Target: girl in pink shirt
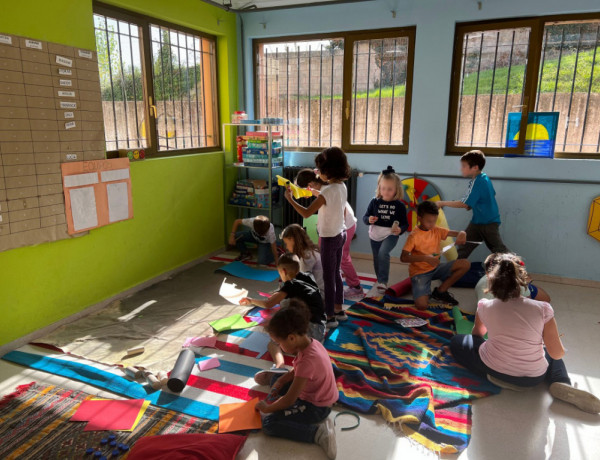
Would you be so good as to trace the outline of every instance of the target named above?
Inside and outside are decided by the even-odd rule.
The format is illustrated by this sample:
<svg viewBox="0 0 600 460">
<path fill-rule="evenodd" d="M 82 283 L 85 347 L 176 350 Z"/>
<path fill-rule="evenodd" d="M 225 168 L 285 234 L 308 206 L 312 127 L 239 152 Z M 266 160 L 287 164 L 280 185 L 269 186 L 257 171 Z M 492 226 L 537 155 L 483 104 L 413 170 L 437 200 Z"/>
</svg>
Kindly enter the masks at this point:
<svg viewBox="0 0 600 460">
<path fill-rule="evenodd" d="M 261 401 L 256 405 L 256 409 L 267 415 L 263 419 L 263 430 L 264 434 L 320 445 L 330 459 L 335 459 L 337 450 L 334 427 L 329 415 L 333 404 L 337 401 L 339 396 L 331 363 L 327 351 L 320 342 L 309 337 L 308 332 L 310 312 L 305 303 L 297 299 L 291 299 L 288 306 L 281 308 L 270 320 L 266 328 L 272 340 L 279 345 L 284 352 L 295 355 L 292 370 L 282 375 L 279 369 L 270 371 L 261 371 L 254 377 L 258 384 L 271 384 L 271 392 L 267 400 Z"/>
<path fill-rule="evenodd" d="M 553 310 L 549 303 L 529 299 L 521 296 L 521 288 L 527 285 L 527 274 L 522 261 L 516 254 L 490 254 L 485 263 L 488 280 L 488 292 L 493 293 L 494 299 L 481 299 L 478 305 L 472 335 L 457 335 L 452 338 L 450 347 L 456 361 L 473 371 L 487 376 L 490 381 L 505 388 L 516 389 L 535 386 L 545 380 L 549 383 L 549 390 L 553 397 L 575 405 L 581 410 L 592 413 L 600 413 L 600 400 L 588 392 L 573 388 L 562 358 L 565 351 L 559 336 Z M 483 339 L 487 331 L 488 339 Z"/>
</svg>

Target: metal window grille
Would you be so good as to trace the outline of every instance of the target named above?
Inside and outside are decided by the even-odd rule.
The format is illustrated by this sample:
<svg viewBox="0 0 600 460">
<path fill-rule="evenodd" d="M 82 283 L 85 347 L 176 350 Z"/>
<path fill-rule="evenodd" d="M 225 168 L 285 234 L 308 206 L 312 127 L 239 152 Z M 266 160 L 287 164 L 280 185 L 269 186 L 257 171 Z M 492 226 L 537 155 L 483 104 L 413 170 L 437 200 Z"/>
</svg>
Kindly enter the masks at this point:
<svg viewBox="0 0 600 460">
<path fill-rule="evenodd" d="M 409 43 L 409 38 L 400 36 L 394 38 L 359 40 L 355 41 L 353 48 L 352 79 L 351 144 L 370 145 L 402 145 L 405 113 L 405 100 Z"/>
<path fill-rule="evenodd" d="M 257 49 L 256 70 L 258 104 L 256 113 L 258 117 L 280 117 L 290 122 L 285 129 L 285 141 L 287 146 L 302 147 L 327 147 L 341 144 L 344 39 L 307 40 L 291 42 L 261 43 Z"/>
<path fill-rule="evenodd" d="M 157 150 L 162 151 L 218 146 L 218 124 L 216 94 L 216 81 L 215 42 L 207 38 L 193 35 L 159 25 L 150 25 L 153 85 L 157 111 L 156 116 L 156 127 L 158 139 Z"/>
<path fill-rule="evenodd" d="M 523 103 L 523 95 L 527 69 L 527 57 L 529 48 L 530 28 L 525 27 L 471 32 L 463 35 L 459 89 L 454 145 L 472 147 L 505 147 L 506 124 L 509 112 L 518 112 Z"/>
<path fill-rule="evenodd" d="M 560 112 L 559 123 L 555 148 L 555 152 L 594 154 L 600 153 L 600 21 L 584 21 L 582 22 L 569 22 L 547 23 L 544 28 L 536 101 L 536 111 Z"/>
<path fill-rule="evenodd" d="M 143 120 L 145 112 L 142 69 L 140 29 L 138 25 L 99 14 L 94 14 L 95 33 L 98 58 L 105 131 L 106 151 L 116 150 L 120 148 L 146 148 L 148 143 Z"/>
</svg>

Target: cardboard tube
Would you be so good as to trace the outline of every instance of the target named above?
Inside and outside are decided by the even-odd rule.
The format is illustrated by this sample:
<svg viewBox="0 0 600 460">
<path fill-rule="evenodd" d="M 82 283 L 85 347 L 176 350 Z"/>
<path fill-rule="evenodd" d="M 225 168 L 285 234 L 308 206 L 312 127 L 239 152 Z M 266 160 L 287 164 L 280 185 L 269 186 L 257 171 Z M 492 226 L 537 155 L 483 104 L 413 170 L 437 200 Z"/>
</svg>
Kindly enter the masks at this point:
<svg viewBox="0 0 600 460">
<path fill-rule="evenodd" d="M 162 386 L 161 382 L 150 372 L 145 372 L 144 375 L 147 381 L 152 387 L 153 389 L 157 390 L 161 388 Z"/>
<path fill-rule="evenodd" d="M 156 377 L 161 383 L 161 385 L 166 385 L 168 381 L 169 378 L 166 372 L 164 371 L 159 371 Z"/>
<path fill-rule="evenodd" d="M 167 385 L 171 391 L 179 393 L 184 389 L 186 385 L 195 363 L 195 355 L 193 351 L 186 348 L 181 351 L 178 357 L 169 379 Z"/>
<path fill-rule="evenodd" d="M 135 379 L 141 378 L 143 376 L 143 372 L 137 368 L 133 367 L 128 367 L 122 369 L 122 370 L 127 376 L 132 378 Z"/>
<path fill-rule="evenodd" d="M 391 286 L 386 290 L 385 294 L 390 296 L 399 297 L 409 293 L 412 288 L 411 281 L 410 277 L 404 280 Z"/>
<path fill-rule="evenodd" d="M 127 355 L 125 356 L 131 356 L 140 354 L 144 353 L 145 349 L 145 347 L 143 346 L 139 346 L 137 347 L 131 348 L 127 350 Z"/>
</svg>

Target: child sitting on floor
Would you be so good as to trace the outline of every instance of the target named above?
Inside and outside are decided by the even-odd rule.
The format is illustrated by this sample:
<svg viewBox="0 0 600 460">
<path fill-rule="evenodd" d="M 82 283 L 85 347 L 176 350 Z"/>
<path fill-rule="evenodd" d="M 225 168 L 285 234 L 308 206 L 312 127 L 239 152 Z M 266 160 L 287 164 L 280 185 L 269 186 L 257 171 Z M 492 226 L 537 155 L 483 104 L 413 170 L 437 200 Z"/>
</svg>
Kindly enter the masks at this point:
<svg viewBox="0 0 600 460">
<path fill-rule="evenodd" d="M 397 244 L 400 235 L 406 231 L 408 227 L 407 213 L 405 205 L 401 201 L 404 193 L 400 178 L 390 165 L 386 170 L 382 171 L 378 178 L 376 193 L 376 197 L 372 199 L 363 218 L 363 222 L 369 226 L 369 235 L 373 258 L 374 269 L 378 281 L 368 295 L 383 295 L 386 289 L 389 278 L 390 264 L 390 254 Z"/>
<path fill-rule="evenodd" d="M 363 298 L 364 294 L 359 277 L 353 265 L 350 251 L 351 243 L 355 237 L 357 220 L 350 204 L 346 201 L 344 218 L 346 228 L 347 238 L 344 244 L 342 253 L 341 270 L 344 276 L 347 286 L 344 290 L 344 298 L 359 300 Z M 299 171 L 296 177 L 295 181 L 297 185 L 303 188 L 309 188 L 314 195 L 318 196 L 322 186 L 327 184 L 320 179 L 312 169 L 308 168 Z"/>
<path fill-rule="evenodd" d="M 263 431 L 266 435 L 281 437 L 307 443 L 315 443 L 322 447 L 329 459 L 335 459 L 337 451 L 334 426 L 329 416 L 332 406 L 338 399 L 338 390 L 329 356 L 322 344 L 308 335 L 311 313 L 303 302 L 292 299 L 287 307 L 282 307 L 271 319 L 266 327 L 271 339 L 287 353 L 295 355 L 292 370 L 282 375 L 267 371 L 257 374 L 258 383 L 271 386 L 271 392 L 268 399 L 277 399 L 269 405 L 266 401 L 260 401 L 255 408 L 266 415 L 263 419 Z"/>
<path fill-rule="evenodd" d="M 538 286 L 534 285 L 530 277 L 527 278 L 528 285 L 521 288 L 521 296 L 544 302 L 550 302 L 551 299 L 549 295 L 545 290 Z M 475 288 L 478 299 L 486 298 L 487 299 L 493 299 L 494 297 L 492 293 L 487 289 L 488 285 L 488 278 L 485 274 L 478 282 Z M 501 258 L 500 252 L 489 256 L 484 263 L 484 268 L 486 273 L 491 271 Z M 520 261 L 521 265 L 524 262 Z"/>
<path fill-rule="evenodd" d="M 317 246 L 313 243 L 304 229 L 299 224 L 291 224 L 282 231 L 281 238 L 287 251 L 298 256 L 300 264 L 300 272 L 306 273 L 310 273 L 318 286 L 322 296 L 324 295 L 324 289 L 323 272 L 320 254 Z"/>
<path fill-rule="evenodd" d="M 439 244 L 449 236 L 456 237 L 456 245 L 465 244 L 466 236 L 464 231 L 458 232 L 442 228 L 436 226 L 439 210 L 436 204 L 430 201 L 424 201 L 417 207 L 417 213 L 419 224 L 408 237 L 401 254 L 401 261 L 409 264 L 409 272 L 416 309 L 423 310 L 427 308 L 430 295 L 436 300 L 458 306 L 458 302 L 447 290 L 470 269 L 470 262 L 465 259 L 461 259 L 440 264 L 441 250 Z M 437 279 L 442 280 L 442 284 L 431 292 L 431 281 Z"/>
<path fill-rule="evenodd" d="M 520 258 L 513 254 L 491 254 L 486 262 L 489 290 L 495 298 L 491 299 L 481 299 L 478 304 L 472 335 L 457 335 L 452 338 L 450 348 L 457 362 L 479 374 L 488 376 L 488 380 L 502 387 L 517 390 L 537 385 L 545 380 L 549 383 L 549 390 L 553 397 L 574 405 L 585 412 L 600 413 L 600 400 L 590 393 L 572 387 L 563 359 L 565 350 L 560 339 L 553 310 L 550 304 L 526 298 L 521 295 L 521 289 L 527 286 L 527 274 Z M 483 338 L 487 331 L 488 341 Z M 488 263 L 491 257 L 494 263 Z"/>
<path fill-rule="evenodd" d="M 309 336 L 322 343 L 325 335 L 325 311 L 323 301 L 317 285 L 310 275 L 300 272 L 300 263 L 297 255 L 287 253 L 279 258 L 277 268 L 283 283 L 279 290 L 266 300 L 261 300 L 249 298 L 245 298 L 240 301 L 240 305 L 252 305 L 269 309 L 281 303 L 282 308 L 284 299 L 299 299 L 307 305 L 311 314 L 308 329 Z M 267 346 L 277 369 L 284 365 L 284 358 L 281 349 L 274 341 Z"/>
<path fill-rule="evenodd" d="M 229 244 L 236 247 L 241 253 L 236 259 L 238 261 L 243 261 L 251 258 L 251 254 L 246 245 L 248 243 L 256 243 L 258 247 L 258 255 L 257 260 L 259 265 L 268 265 L 273 262 L 277 263 L 279 256 L 276 241 L 276 237 L 273 224 L 270 221 L 268 217 L 260 215 L 253 218 L 237 219 L 234 221 L 229 238 Z M 242 225 L 250 228 L 250 230 L 244 231 L 236 231 L 240 225 Z"/>
</svg>

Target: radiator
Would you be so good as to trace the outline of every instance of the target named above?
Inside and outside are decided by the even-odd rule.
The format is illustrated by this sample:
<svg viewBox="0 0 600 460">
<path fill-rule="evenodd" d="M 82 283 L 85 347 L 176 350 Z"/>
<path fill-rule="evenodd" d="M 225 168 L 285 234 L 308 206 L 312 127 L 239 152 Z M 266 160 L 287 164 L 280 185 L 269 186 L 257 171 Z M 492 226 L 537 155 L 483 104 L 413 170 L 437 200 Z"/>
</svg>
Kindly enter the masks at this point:
<svg viewBox="0 0 600 460">
<path fill-rule="evenodd" d="M 348 201 L 356 214 L 356 204 L 357 182 L 359 171 L 353 169 L 351 172 L 351 177 L 345 182 L 348 193 Z M 296 223 L 303 226 L 303 219 L 286 200 L 284 200 L 283 209 L 283 227 Z M 286 166 L 283 171 L 283 176 L 293 182 L 294 179 L 299 171 L 308 167 L 312 168 L 314 166 Z M 310 203 L 316 198 L 313 197 L 309 198 L 302 198 L 298 200 L 298 203 L 305 207 L 309 206 Z"/>
</svg>

